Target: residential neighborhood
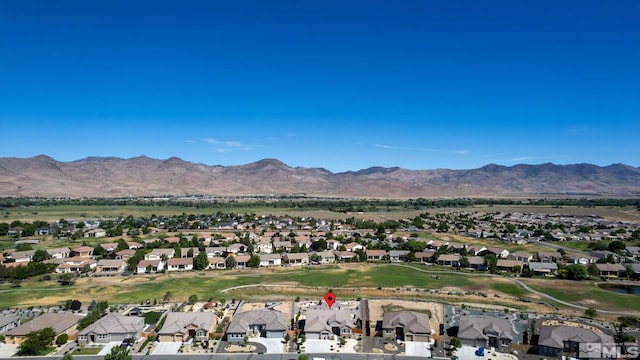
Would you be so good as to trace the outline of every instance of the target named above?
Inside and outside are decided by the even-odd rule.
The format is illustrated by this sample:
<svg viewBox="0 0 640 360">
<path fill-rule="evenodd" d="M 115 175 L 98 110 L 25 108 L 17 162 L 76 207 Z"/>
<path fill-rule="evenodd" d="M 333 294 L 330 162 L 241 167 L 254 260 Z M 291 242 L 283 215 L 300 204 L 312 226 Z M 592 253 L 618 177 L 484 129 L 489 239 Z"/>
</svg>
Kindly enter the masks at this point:
<svg viewBox="0 0 640 360">
<path fill-rule="evenodd" d="M 47 273 L 87 278 L 143 278 L 163 274 L 210 276 L 229 270 L 250 272 L 254 269 L 300 269 L 361 263 L 410 265 L 426 269 L 439 269 L 471 274 L 485 273 L 510 278 L 529 277 L 577 280 L 581 277 L 596 277 L 603 280 L 638 280 L 640 273 L 638 246 L 632 245 L 639 233 L 639 223 L 615 222 L 592 216 L 451 212 L 382 223 L 352 219 L 336 220 L 279 216 L 218 215 L 214 217 L 185 216 L 181 219 L 170 218 L 67 221 L 50 224 L 48 237 L 77 235 L 77 246 L 41 248 L 38 239 L 18 239 L 25 242 L 3 252 L 0 267 L 7 278 L 19 268 L 40 269 Z M 402 307 L 395 306 L 399 300 L 342 299 L 329 307 L 320 299 L 255 301 L 245 300 L 173 303 L 169 302 L 115 305 L 90 324 L 77 327 L 81 319 L 92 314 L 86 307 L 73 311 L 53 307 L 36 313 L 10 309 L 1 313 L 0 322 L 5 344 L 15 349 L 33 329 L 52 327 L 57 337 L 63 334 L 67 336 L 56 351 L 74 351 L 85 347 L 105 352 L 111 347 L 131 342 L 131 352 L 143 354 L 210 353 L 381 353 L 447 357 L 462 356 L 473 347 L 509 357 L 522 352 L 544 356 L 579 355 L 578 343 L 592 341 L 609 342 L 617 332 L 610 322 L 588 318 L 524 312 L 499 306 L 478 307 L 437 302 L 414 302 Z M 573 248 L 561 246 L 570 242 L 585 242 L 594 247 Z M 635 333 L 638 329 L 630 325 L 628 333 Z M 126 226 L 134 221 L 140 228 Z M 115 227 L 119 235 L 111 236 Z M 16 235 L 20 228 L 11 227 Z"/>
</svg>

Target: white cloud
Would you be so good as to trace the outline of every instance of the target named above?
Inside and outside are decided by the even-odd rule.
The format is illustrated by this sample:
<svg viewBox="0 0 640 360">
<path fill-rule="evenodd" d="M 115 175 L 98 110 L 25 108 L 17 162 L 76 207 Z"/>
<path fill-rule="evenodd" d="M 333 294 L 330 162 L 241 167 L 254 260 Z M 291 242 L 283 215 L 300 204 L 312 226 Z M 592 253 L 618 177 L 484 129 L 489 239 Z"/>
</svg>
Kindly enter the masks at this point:
<svg viewBox="0 0 640 360">
<path fill-rule="evenodd" d="M 397 148 L 395 146 L 380 144 L 376 144 L 375 146 L 379 148 L 388 149 L 393 149 Z"/>
<path fill-rule="evenodd" d="M 214 138 L 205 138 L 203 142 L 216 146 L 215 151 L 222 153 L 225 153 L 234 150 L 240 150 L 247 151 L 252 150 L 255 146 L 253 145 L 245 144 L 239 141 L 230 141 L 228 140 L 224 141 L 218 140 Z"/>
<path fill-rule="evenodd" d="M 469 151 L 467 150 L 457 150 L 453 151 L 454 154 L 461 155 L 465 155 L 469 153 Z"/>
</svg>

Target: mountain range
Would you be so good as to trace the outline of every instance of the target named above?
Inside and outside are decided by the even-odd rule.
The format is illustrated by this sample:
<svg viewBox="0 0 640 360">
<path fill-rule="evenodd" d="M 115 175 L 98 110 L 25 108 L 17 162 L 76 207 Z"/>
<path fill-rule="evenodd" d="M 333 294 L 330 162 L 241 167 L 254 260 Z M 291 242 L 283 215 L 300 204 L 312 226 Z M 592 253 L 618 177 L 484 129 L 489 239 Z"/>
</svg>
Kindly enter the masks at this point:
<svg viewBox="0 0 640 360">
<path fill-rule="evenodd" d="M 0 158 L 0 196 L 55 197 L 107 197 L 193 195 L 228 196 L 272 195 L 300 195 L 330 197 L 403 198 L 498 197 L 587 196 L 640 196 L 640 168 L 617 163 L 603 167 L 590 164 L 557 165 L 553 164 L 503 166 L 492 164 L 469 170 L 436 169 L 432 170 L 409 170 L 397 167 L 373 167 L 357 171 L 334 173 L 322 168 L 291 167 L 275 159 L 266 159 L 239 166 L 212 166 L 185 161 L 174 157 L 162 160 L 142 156 L 126 159 L 114 157 L 88 157 L 77 161 L 61 162 L 44 155 L 29 158 Z"/>
</svg>

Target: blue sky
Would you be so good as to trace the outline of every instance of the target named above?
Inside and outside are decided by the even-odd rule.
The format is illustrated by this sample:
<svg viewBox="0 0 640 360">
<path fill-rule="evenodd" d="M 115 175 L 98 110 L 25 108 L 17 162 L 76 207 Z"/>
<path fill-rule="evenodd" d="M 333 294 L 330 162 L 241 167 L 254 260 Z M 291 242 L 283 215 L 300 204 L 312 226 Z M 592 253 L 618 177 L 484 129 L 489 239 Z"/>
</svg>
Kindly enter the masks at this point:
<svg viewBox="0 0 640 360">
<path fill-rule="evenodd" d="M 44 153 L 62 162 L 90 156 L 134 157 L 142 154 L 162 160 L 173 156 L 210 165 L 237 165 L 274 157 L 292 166 L 323 167 L 335 172 L 378 166 L 398 166 L 410 169 L 471 169 L 487 164 L 592 163 L 602 166 L 618 162 L 640 167 L 640 2 L 635 0 L 607 1 L 444 1 L 330 1 L 165 1 L 5 0 L 0 2 L 0 125 L 2 137 L 0 157 L 28 157 Z"/>
</svg>

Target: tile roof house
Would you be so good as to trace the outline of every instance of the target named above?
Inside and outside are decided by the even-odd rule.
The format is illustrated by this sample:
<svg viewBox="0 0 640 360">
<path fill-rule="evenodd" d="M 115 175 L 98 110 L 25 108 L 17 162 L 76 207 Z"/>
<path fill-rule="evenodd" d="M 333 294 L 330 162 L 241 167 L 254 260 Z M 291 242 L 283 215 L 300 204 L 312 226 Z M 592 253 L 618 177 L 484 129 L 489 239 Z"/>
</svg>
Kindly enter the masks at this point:
<svg viewBox="0 0 640 360">
<path fill-rule="evenodd" d="M 334 335 L 339 336 L 349 336 L 353 334 L 353 329 L 357 327 L 356 323 L 357 315 L 353 314 L 351 310 L 347 309 L 341 309 L 334 308 L 330 309 L 311 309 L 307 310 L 304 325 L 304 332 L 306 337 L 310 339 L 327 339 Z"/>
<path fill-rule="evenodd" d="M 140 260 L 136 268 L 136 273 L 140 274 L 149 273 L 155 273 L 160 272 L 164 270 L 165 263 L 161 260 Z"/>
<path fill-rule="evenodd" d="M 71 248 L 72 253 L 76 256 L 85 257 L 91 257 L 93 254 L 94 248 L 93 248 L 89 246 L 83 246 L 72 249 Z"/>
<path fill-rule="evenodd" d="M 259 254 L 260 262 L 260 266 L 262 267 L 277 266 L 281 266 L 282 264 L 282 259 L 280 254 Z"/>
<path fill-rule="evenodd" d="M 385 312 L 383 316 L 382 327 L 383 333 L 385 337 L 392 336 L 396 339 L 403 341 L 410 341 L 429 342 L 431 333 L 432 334 L 429 316 L 427 314 L 408 311 L 400 311 L 396 312 Z"/>
<path fill-rule="evenodd" d="M 71 272 L 79 273 L 87 269 L 91 270 L 96 268 L 97 263 L 94 259 L 85 257 L 76 256 L 63 259 L 61 264 L 58 265 L 55 270 L 56 273 L 73 273 Z"/>
<path fill-rule="evenodd" d="M 172 258 L 175 254 L 175 250 L 171 248 L 167 249 L 161 248 L 157 248 L 155 249 L 154 249 L 149 253 L 144 256 L 145 260 L 161 260 L 163 255 L 164 255 L 168 258 Z"/>
<path fill-rule="evenodd" d="M 508 347 L 513 340 L 513 330 L 512 325 L 508 319 L 480 316 L 466 316 L 462 315 L 460 319 L 459 324 L 458 337 L 464 345 L 468 345 L 476 347 Z"/>
<path fill-rule="evenodd" d="M 192 258 L 169 258 L 167 261 L 167 271 L 186 271 L 193 270 L 193 263 L 194 259 Z"/>
<path fill-rule="evenodd" d="M 347 251 L 335 251 L 333 252 L 338 262 L 339 261 L 351 261 L 357 256 L 355 253 Z"/>
<path fill-rule="evenodd" d="M 586 343 L 610 344 L 615 342 L 611 336 L 595 330 L 572 326 L 560 325 L 553 326 L 541 326 L 538 343 L 539 353 L 541 355 L 553 357 L 559 357 L 563 351 L 575 354 L 579 349 L 579 344 Z"/>
<path fill-rule="evenodd" d="M 226 262 L 224 258 L 219 256 L 214 256 L 216 257 L 208 257 L 209 267 L 209 269 L 226 269 Z"/>
<path fill-rule="evenodd" d="M 370 249 L 372 250 L 367 249 L 366 252 L 367 257 L 367 261 L 384 261 L 387 255 L 387 251 L 385 250 L 376 250 Z"/>
<path fill-rule="evenodd" d="M 285 263 L 290 266 L 295 266 L 308 265 L 309 263 L 309 254 L 307 253 L 286 253 L 288 254 L 284 254 L 282 258 Z"/>
<path fill-rule="evenodd" d="M 163 342 L 183 342 L 190 338 L 198 340 L 207 340 L 210 334 L 214 331 L 215 323 L 215 314 L 211 312 L 169 312 L 162 327 L 158 332 L 158 341 Z"/>
<path fill-rule="evenodd" d="M 136 339 L 140 337 L 145 326 L 143 317 L 122 315 L 115 313 L 110 313 L 82 330 L 78 334 L 78 342 L 82 345 L 87 344 L 100 343 L 104 344 L 113 341 L 122 341 L 127 338 L 131 338 Z"/>
<path fill-rule="evenodd" d="M 100 276 L 119 275 L 123 273 L 125 269 L 126 265 L 125 261 L 121 259 L 100 259 L 96 265 L 96 270 L 95 275 Z"/>
<path fill-rule="evenodd" d="M 24 340 L 28 333 L 45 328 L 51 327 L 57 335 L 64 333 L 74 337 L 77 332 L 75 328 L 82 316 L 69 313 L 45 313 L 5 333 L 5 344 L 19 344 Z"/>
<path fill-rule="evenodd" d="M 63 247 L 65 248 L 59 248 L 47 249 L 46 251 L 49 257 L 52 258 L 62 259 L 70 256 L 71 250 L 67 247 Z"/>
<path fill-rule="evenodd" d="M 600 272 L 600 276 L 607 277 L 622 277 L 626 276 L 626 268 L 622 264 L 618 263 L 614 264 L 602 263 L 595 263 L 596 266 Z"/>
<path fill-rule="evenodd" d="M 236 313 L 233 317 L 226 332 L 228 341 L 243 341 L 245 336 L 256 336 L 268 338 L 284 338 L 286 330 L 288 329 L 289 318 L 285 313 L 270 309 L 263 309 Z"/>
<path fill-rule="evenodd" d="M 415 253 L 416 261 L 423 262 L 421 263 L 426 263 L 431 262 L 431 260 L 435 252 L 433 251 L 427 251 L 425 252 L 417 252 Z"/>
<path fill-rule="evenodd" d="M 314 254 L 320 257 L 320 259 L 319 263 L 322 264 L 328 264 L 335 263 L 336 261 L 334 253 L 331 251 L 319 251 Z"/>
</svg>

